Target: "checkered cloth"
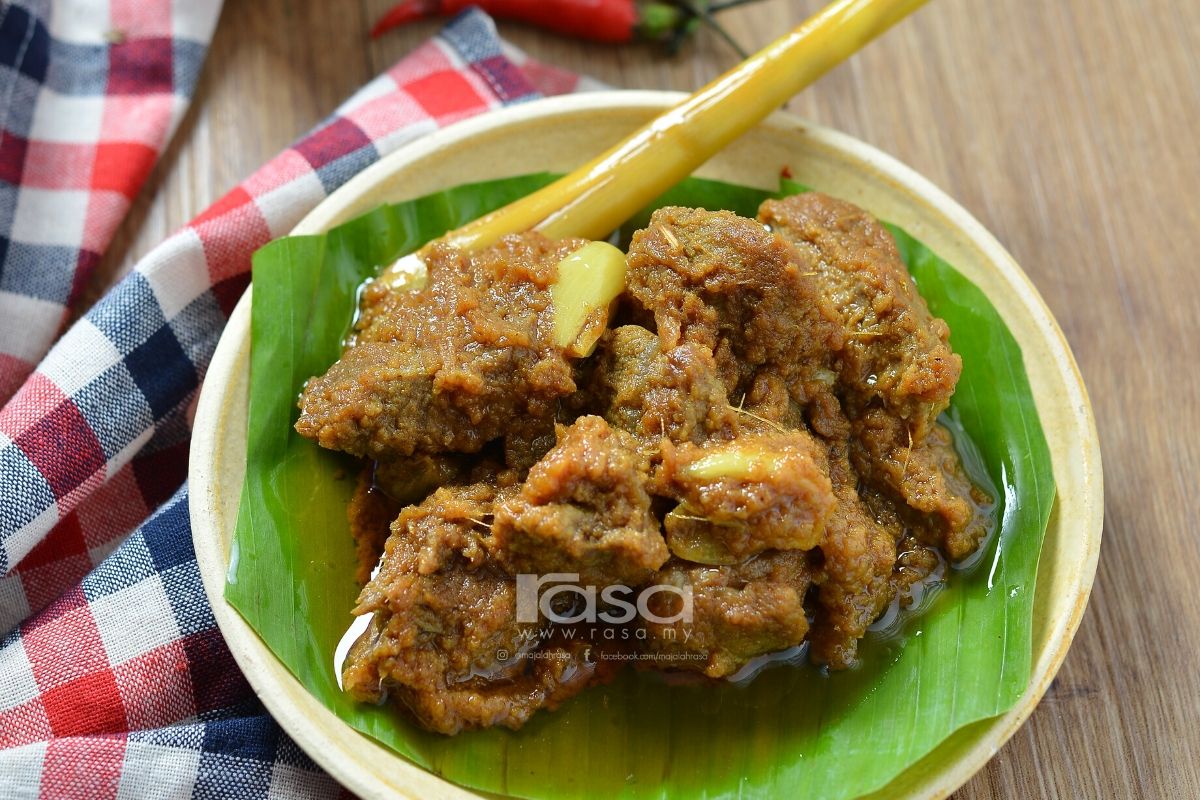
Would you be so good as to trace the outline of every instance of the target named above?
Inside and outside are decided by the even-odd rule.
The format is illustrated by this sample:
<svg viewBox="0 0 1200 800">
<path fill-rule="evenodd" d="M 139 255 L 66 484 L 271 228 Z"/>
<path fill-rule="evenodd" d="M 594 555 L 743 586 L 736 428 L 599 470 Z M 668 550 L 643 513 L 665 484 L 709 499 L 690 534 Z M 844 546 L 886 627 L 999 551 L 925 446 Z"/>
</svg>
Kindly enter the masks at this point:
<svg viewBox="0 0 1200 800">
<path fill-rule="evenodd" d="M 168 138 L 193 86 L 219 7 L 219 0 L 28 0 L 0 8 L 0 403 L 15 389 L 0 418 L 0 797 L 181 797 L 330 796 L 340 790 L 288 740 L 254 698 L 220 637 L 202 590 L 190 539 L 186 483 L 188 416 L 224 323 L 248 281 L 252 251 L 292 228 L 310 209 L 361 169 L 403 144 L 458 119 L 537 96 L 592 88 L 586 80 L 528 59 L 499 39 L 488 16 L 472 10 L 351 98 L 337 112 L 167 240 L 48 349 L 81 286 Z"/>
<path fill-rule="evenodd" d="M 70 304 L 82 288 L 187 107 L 221 5 L 220 0 L 191 0 L 185 3 L 110 0 L 27 0 L 13 4 L 0 3 L 0 250 L 0 403 L 8 399 L 46 352 L 66 318 Z"/>
</svg>

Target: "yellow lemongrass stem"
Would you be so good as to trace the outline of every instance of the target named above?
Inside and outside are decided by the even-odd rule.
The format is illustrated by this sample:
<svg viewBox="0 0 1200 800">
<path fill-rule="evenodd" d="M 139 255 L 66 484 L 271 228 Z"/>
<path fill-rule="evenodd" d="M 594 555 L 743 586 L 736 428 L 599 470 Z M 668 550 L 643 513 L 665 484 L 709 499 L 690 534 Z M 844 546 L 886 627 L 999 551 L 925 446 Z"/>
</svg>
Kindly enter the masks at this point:
<svg viewBox="0 0 1200 800">
<path fill-rule="evenodd" d="M 480 249 L 504 235 L 536 228 L 553 238 L 575 236 L 600 240 L 660 194 L 684 178 L 722 148 L 770 114 L 789 99 L 927 0 L 837 0 L 794 29 L 596 158 L 544 188 L 446 235 L 445 241 L 464 249 Z"/>
</svg>

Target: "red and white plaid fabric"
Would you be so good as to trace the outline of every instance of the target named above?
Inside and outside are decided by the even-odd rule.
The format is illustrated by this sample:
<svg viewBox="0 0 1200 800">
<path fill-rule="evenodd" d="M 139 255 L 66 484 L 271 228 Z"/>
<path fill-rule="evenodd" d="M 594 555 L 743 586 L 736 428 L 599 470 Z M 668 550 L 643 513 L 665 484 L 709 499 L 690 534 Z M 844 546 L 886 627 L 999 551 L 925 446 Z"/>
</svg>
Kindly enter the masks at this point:
<svg viewBox="0 0 1200 800">
<path fill-rule="evenodd" d="M 195 85 L 205 50 L 221 7 L 221 0 L 193 0 L 177 3 L 136 0 L 45 0 L 0 4 L 0 110 L 0 193 L 0 402 L 7 400 L 46 352 L 66 319 L 69 305 L 82 288 L 182 116 Z"/>
<path fill-rule="evenodd" d="M 201 587 L 190 539 L 186 491 L 187 417 L 228 314 L 247 284 L 252 251 L 292 228 L 309 210 L 358 171 L 408 141 L 459 119 L 541 95 L 592 88 L 572 74 L 529 60 L 499 39 L 488 16 L 473 10 L 357 93 L 336 112 L 149 254 L 123 281 L 51 346 L 73 299 L 167 140 L 192 88 L 219 6 L 218 0 L 28 0 L 0 6 L 0 349 L 0 412 L 0 797 L 196 797 L 329 796 L 339 789 L 284 736 L 253 697 L 222 642 Z"/>
</svg>

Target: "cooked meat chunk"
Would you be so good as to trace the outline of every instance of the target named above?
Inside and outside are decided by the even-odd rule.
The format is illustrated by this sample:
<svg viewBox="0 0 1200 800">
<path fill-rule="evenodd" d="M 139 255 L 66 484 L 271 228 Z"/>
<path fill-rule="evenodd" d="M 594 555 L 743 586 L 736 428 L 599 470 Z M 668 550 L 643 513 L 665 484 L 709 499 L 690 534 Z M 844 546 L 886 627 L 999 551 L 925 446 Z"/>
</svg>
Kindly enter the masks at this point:
<svg viewBox="0 0 1200 800">
<path fill-rule="evenodd" d="M 557 424 L 554 417 L 530 418 L 513 420 L 503 440 L 504 459 L 507 466 L 520 470 L 527 470 L 544 457 L 547 452 L 555 445 Z"/>
<path fill-rule="evenodd" d="M 944 562 L 936 549 L 920 542 L 912 536 L 906 536 L 897 547 L 898 554 L 893 575 L 894 590 L 900 607 L 906 609 L 923 601 L 928 581 L 937 578 L 937 573 L 943 569 Z"/>
<path fill-rule="evenodd" d="M 961 359 L 949 349 L 949 328 L 943 320 L 933 317 L 901 260 L 892 237 L 879 221 L 853 204 L 818 193 L 808 193 L 766 202 L 760 208 L 759 219 L 790 242 L 815 274 L 814 281 L 837 313 L 843 341 L 836 358 L 843 398 L 849 405 L 848 416 L 855 417 L 858 410 L 880 402 L 890 413 L 909 421 L 914 438 L 920 442 L 948 404 L 961 370 Z"/>
<path fill-rule="evenodd" d="M 681 505 L 665 518 L 670 546 L 676 556 L 707 563 L 691 554 L 697 542 L 704 542 L 704 550 L 721 552 L 725 557 L 719 563 L 737 562 L 768 549 L 811 549 L 821 541 L 824 525 L 836 502 L 831 485 L 824 451 L 806 431 L 766 429 L 756 433 L 744 433 L 732 441 L 707 443 L 703 446 L 663 444 L 663 457 L 656 476 L 656 492 L 678 499 Z"/>
<path fill-rule="evenodd" d="M 376 281 L 367 288 L 354 342 L 324 376 L 312 379 L 302 394 L 297 431 L 326 447 L 361 456 L 394 457 L 418 451 L 471 453 L 504 434 L 513 419 L 552 418 L 557 400 L 574 391 L 571 368 L 561 348 L 552 345 L 553 313 L 549 288 L 561 259 L 584 243 L 579 240 L 550 241 L 536 232 L 507 237 L 480 253 L 467 255 L 446 245 L 436 245 L 427 257 L 428 283 L 419 291 L 396 291 Z"/>
<path fill-rule="evenodd" d="M 899 501 L 899 513 L 921 536 L 926 543 L 940 547 L 952 561 L 961 560 L 975 551 L 986 532 L 986 517 L 980 513 L 979 506 L 990 504 L 990 500 L 966 477 L 955 449 L 952 435 L 942 424 L 934 424 L 923 441 L 916 443 L 910 438 L 903 421 L 878 409 L 872 409 L 853 423 L 854 436 L 850 452 L 852 462 L 860 476 L 874 487 L 887 492 Z"/>
<path fill-rule="evenodd" d="M 559 428 L 559 442 L 530 472 L 520 491 L 497 503 L 489 546 L 510 573 L 579 573 L 581 583 L 596 586 L 615 584 L 638 586 L 667 560 L 668 552 L 647 491 L 647 465 L 631 434 L 612 428 L 601 417 L 582 416 L 570 427 Z"/>
<path fill-rule="evenodd" d="M 647 650 L 658 655 L 655 666 L 701 671 L 712 678 L 732 675 L 753 658 L 801 644 L 809 627 L 803 601 L 811 580 L 807 553 L 793 550 L 766 553 L 735 566 L 698 566 L 674 559 L 655 576 L 653 583 L 671 586 L 692 594 L 692 613 L 690 622 L 685 616 L 684 601 L 679 593 L 659 590 L 649 598 L 648 607 L 656 618 L 645 621 Z"/>
<path fill-rule="evenodd" d="M 496 725 L 518 728 L 539 708 L 555 706 L 591 682 L 597 669 L 580 645 L 556 645 L 556 652 L 534 660 L 527 656 L 538 638 L 516 621 L 515 581 L 492 562 L 482 541 L 485 528 L 478 521 L 490 513 L 498 490 L 486 482 L 436 491 L 423 504 L 405 509 L 393 524 L 378 574 L 363 590 L 356 613 L 374 613 L 372 624 L 353 648 L 342 677 L 347 693 L 359 700 L 378 703 L 390 694 L 404 704 L 426 728 L 444 733 Z M 498 661 L 498 651 L 513 654 Z"/>
<path fill-rule="evenodd" d="M 832 444 L 828 452 L 830 474 L 837 503 L 825 526 L 824 539 L 820 546 L 822 558 L 814 573 L 814 582 L 818 588 L 812 631 L 810 656 L 814 662 L 836 669 L 848 668 L 856 663 L 857 644 L 873 621 L 886 609 L 894 594 L 891 578 L 897 555 L 896 543 L 903 532 L 898 520 L 876 516 L 859 495 L 857 489 L 858 478 L 850 464 L 846 444 Z"/>
<path fill-rule="evenodd" d="M 627 325 L 612 331 L 601 341 L 597 366 L 592 379 L 598 406 L 609 423 L 631 433 L 655 447 L 661 438 L 679 442 L 700 442 L 712 436 L 730 437 L 736 427 L 735 413 L 728 405 L 725 388 L 718 377 L 716 364 L 711 352 L 697 344 L 686 342 L 662 352 L 658 336 L 639 326 Z"/>
<path fill-rule="evenodd" d="M 414 454 L 408 457 L 391 460 L 381 460 L 376 463 L 372 478 L 375 487 L 401 506 L 418 503 L 440 486 L 461 482 L 471 467 L 462 457 L 451 455 Z"/>
<path fill-rule="evenodd" d="M 647 228 L 633 235 L 628 258 L 628 292 L 653 314 L 664 352 L 688 341 L 713 352 L 727 396 L 738 398 L 749 391 L 756 375 L 767 370 L 782 377 L 789 391 L 802 403 L 830 390 L 827 382 L 820 380 L 833 351 L 841 348 L 842 329 L 832 308 L 823 300 L 813 275 L 814 268 L 780 237 L 766 229 L 762 224 L 728 212 L 670 207 L 655 211 Z"/>
</svg>

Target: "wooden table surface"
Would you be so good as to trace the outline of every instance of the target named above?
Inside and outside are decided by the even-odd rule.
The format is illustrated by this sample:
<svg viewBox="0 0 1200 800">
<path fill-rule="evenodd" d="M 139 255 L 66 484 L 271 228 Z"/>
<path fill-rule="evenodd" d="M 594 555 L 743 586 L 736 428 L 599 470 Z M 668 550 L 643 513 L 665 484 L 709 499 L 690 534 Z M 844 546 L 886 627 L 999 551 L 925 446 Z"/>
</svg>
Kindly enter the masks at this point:
<svg viewBox="0 0 1200 800">
<path fill-rule="evenodd" d="M 1193 365 L 1200 343 L 1200 3 L 1156 0 L 1135 3 L 1088 0 L 936 0 L 790 103 L 792 111 L 870 142 L 924 174 L 966 207 L 1005 244 L 1042 292 L 1073 346 L 1095 407 L 1105 464 L 1107 493 L 1103 550 L 1090 606 L 1064 668 L 1031 719 L 957 798 L 1200 798 L 1200 533 L 1193 526 L 1200 503 L 1200 380 Z M 147 250 L 329 112 L 352 91 L 437 29 L 424 23 L 368 46 L 364 33 L 389 0 L 228 0 L 192 108 L 88 291 L 93 299 Z M 592 47 L 503 23 L 504 36 L 542 60 L 588 73 L 617 87 L 694 89 L 738 60 L 730 48 L 705 34 L 672 61 L 646 46 Z M 767 2 L 726 13 L 726 25 L 745 45 L 757 47 L 817 9 L 817 0 Z"/>
</svg>

